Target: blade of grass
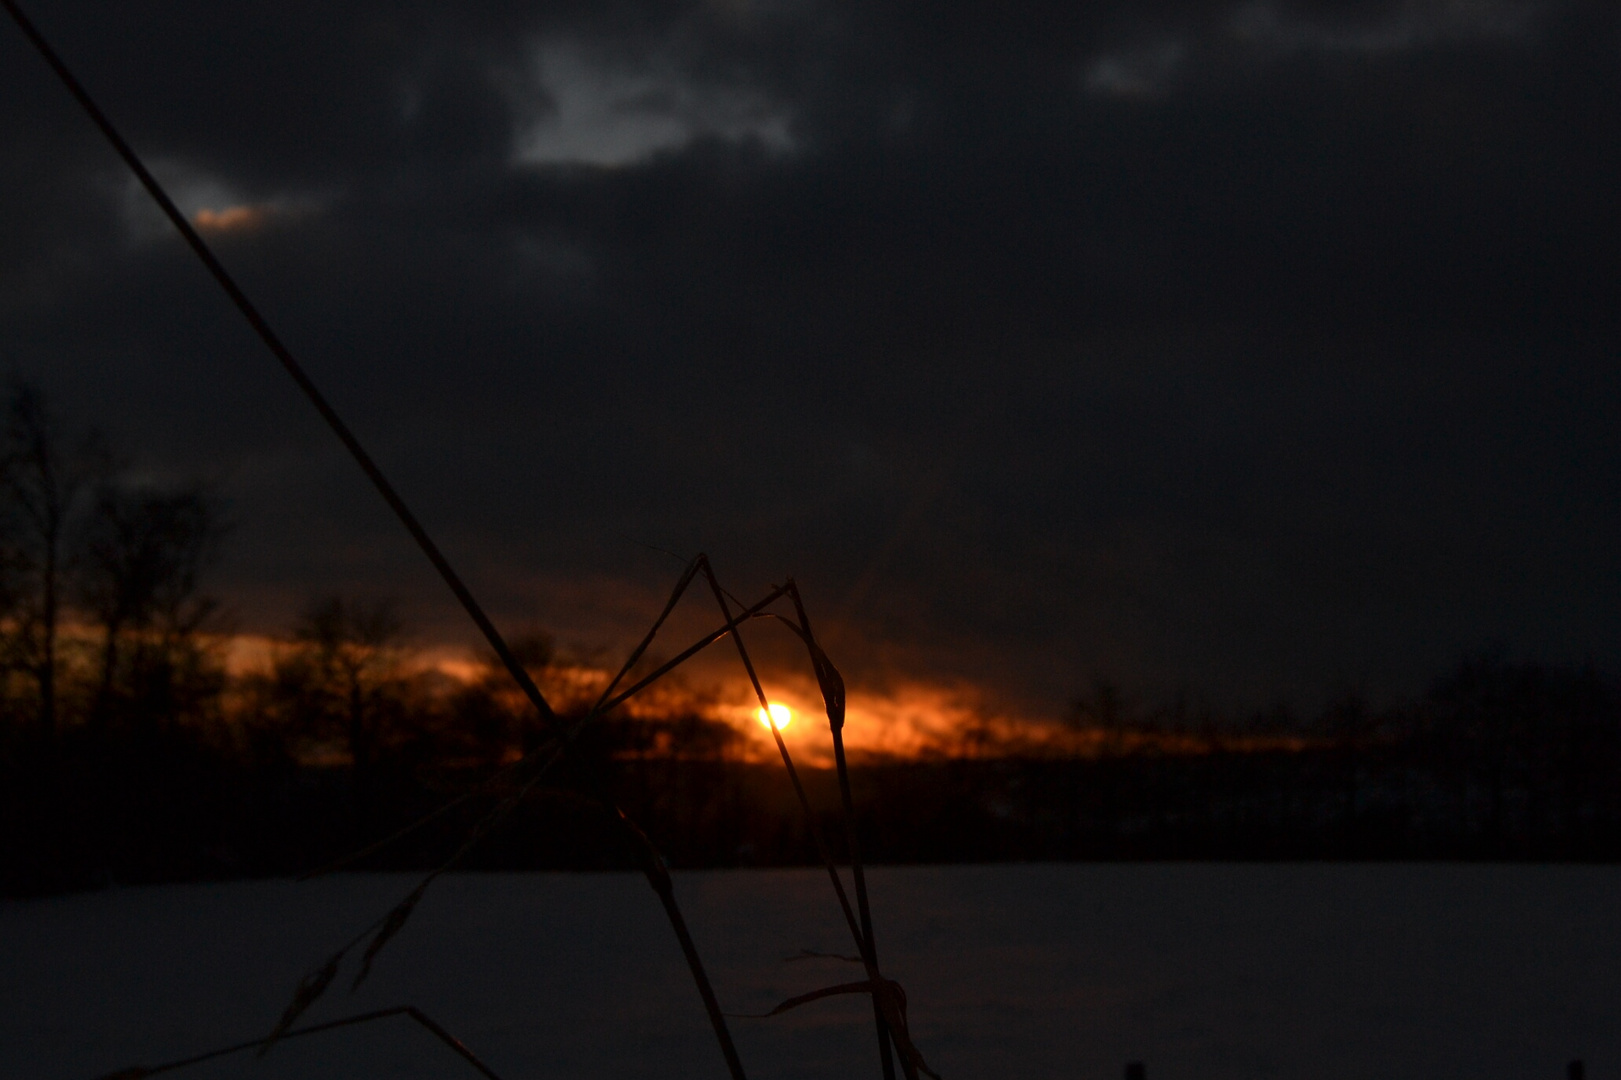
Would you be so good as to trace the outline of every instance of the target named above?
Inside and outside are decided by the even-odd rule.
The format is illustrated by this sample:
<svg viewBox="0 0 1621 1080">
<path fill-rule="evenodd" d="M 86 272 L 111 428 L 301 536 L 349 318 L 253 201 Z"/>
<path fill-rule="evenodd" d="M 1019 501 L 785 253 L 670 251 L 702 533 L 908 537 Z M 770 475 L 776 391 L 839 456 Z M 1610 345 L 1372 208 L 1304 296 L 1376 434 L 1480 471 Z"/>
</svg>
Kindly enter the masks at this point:
<svg viewBox="0 0 1621 1080">
<path fill-rule="evenodd" d="M 664 860 L 642 830 L 616 807 L 612 807 L 626 830 L 638 844 L 644 863 L 644 872 L 662 902 L 699 989 L 706 1009 L 730 1070 L 738 1080 L 744 1080 L 744 1072 L 725 1020 L 681 911 L 674 899 L 673 883 Z"/>
<path fill-rule="evenodd" d="M 442 578 L 524 693 L 546 721 L 554 724 L 556 715 L 466 585 L 378 465 L 263 316 L 60 57 L 13 0 L 0 2 L 180 235 L 333 432 Z"/>
<path fill-rule="evenodd" d="M 870 981 L 863 981 L 840 984 L 812 991 L 787 999 L 766 1013 L 732 1013 L 727 1015 L 737 1018 L 764 1019 L 776 1016 L 805 1004 L 833 996 L 860 993 L 871 993 L 872 985 Z"/>
<path fill-rule="evenodd" d="M 857 993 L 870 993 L 875 1001 L 881 1000 L 887 1003 L 886 1011 L 892 1027 L 897 1034 L 897 1044 L 901 1050 L 903 1068 L 910 1064 L 911 1069 L 939 1080 L 940 1076 L 929 1068 L 911 1044 L 907 1035 L 906 1008 L 906 996 L 903 986 L 891 979 L 869 979 L 826 987 L 789 998 L 766 1013 L 752 1014 L 728 1014 L 739 1018 L 762 1019 L 770 1018 L 806 1004 L 832 996 Z"/>
<path fill-rule="evenodd" d="M 551 739 L 518 761 L 503 767 L 469 791 L 456 797 L 408 825 L 359 850 L 346 855 L 318 869 L 302 875 L 296 880 L 302 881 L 334 872 L 379 852 L 481 794 L 485 794 L 503 780 L 537 761 L 541 755 L 553 751 L 556 739 Z M 589 713 L 568 727 L 560 737 L 564 740 L 573 740 L 588 723 L 600 718 L 730 632 L 728 626 L 723 626 L 698 641 L 610 700 L 598 702 Z M 786 586 L 778 586 L 739 615 L 739 619 L 759 617 L 765 608 L 785 594 Z M 624 664 L 609 689 L 621 681 L 652 639 L 652 632 Z M 554 762 L 555 756 L 540 766 L 541 773 Z M 673 604 L 673 597 L 659 621 L 663 621 Z M 678 585 L 676 597 L 682 587 Z"/>
<path fill-rule="evenodd" d="M 863 954 L 858 960 L 866 965 L 870 975 L 881 1056 L 886 1080 L 893 1080 L 893 1063 L 889 1053 L 891 1041 L 900 1052 L 902 1067 L 909 1080 L 915 1080 L 918 1070 L 933 1076 L 911 1039 L 904 1020 L 904 1008 L 885 998 L 889 988 L 900 984 L 882 977 L 879 971 L 869 907 L 864 907 L 861 919 L 862 932 L 857 943 Z M 844 714 L 844 687 L 842 678 L 813 638 L 793 620 L 773 614 L 773 618 L 796 634 L 807 645 L 826 703 L 835 745 L 836 761 L 843 758 L 842 733 Z M 859 847 L 853 832 L 853 804 L 849 797 L 847 769 L 841 783 L 847 839 L 850 843 L 854 875 L 859 889 L 858 897 L 865 892 L 865 880 L 859 860 Z"/>
<path fill-rule="evenodd" d="M 122 159 L 230 299 L 335 434 L 445 582 L 542 719 L 549 727 L 558 724 L 557 716 L 486 613 L 384 473 L 253 304 L 53 48 L 13 0 L 0 0 L 15 22 Z M 692 963 L 693 972 L 718 1033 L 724 1033 L 724 1022 L 700 964 Z M 671 891 L 660 894 L 690 960 L 696 960 Z M 729 1038 L 722 1035 L 722 1049 L 736 1080 L 744 1076 Z"/>
<path fill-rule="evenodd" d="M 295 1038 L 403 1015 L 422 1026 L 470 1064 L 488 1080 L 502 1080 L 499 1076 L 476 1056 L 467 1046 L 432 1019 L 413 1006 L 399 1006 L 306 1026 L 285 1032 L 283 1038 Z M 263 1044 L 263 1039 L 256 1039 L 155 1066 L 135 1066 L 102 1076 L 97 1080 L 137 1080 L 179 1070 L 222 1057 L 253 1049 Z"/>
<path fill-rule="evenodd" d="M 368 976 L 372 962 L 389 940 L 405 925 L 420 898 L 435 879 L 455 866 L 525 798 L 562 756 L 566 747 L 587 724 L 667 671 L 673 664 L 665 666 L 603 707 L 594 708 L 525 759 L 496 773 L 486 784 L 531 765 L 530 776 L 474 825 L 454 855 L 427 875 L 388 912 L 340 950 L 327 965 L 333 968 L 362 939 L 372 936 L 353 984 L 356 988 Z M 591 801 L 606 810 L 630 835 L 646 875 L 665 910 L 696 982 L 729 1068 L 737 1080 L 742 1080 L 742 1067 L 706 973 L 679 908 L 663 860 L 643 831 L 606 796 L 594 781 L 586 781 L 592 789 Z M 272 1035 L 264 1042 L 264 1051 L 325 991 L 332 977 L 323 968 L 305 978 Z M 691 579 L 696 567 L 708 563 L 701 554 L 673 592 L 671 599 L 633 656 L 643 652 Z M 783 594 L 778 587 L 751 610 L 763 609 Z M 424 822 L 419 822 L 387 839 L 396 839 Z M 709 642 L 702 642 L 682 655 L 684 659 Z M 621 667 L 620 679 L 630 667 L 634 658 Z M 446 810 L 442 806 L 429 819 Z"/>
<path fill-rule="evenodd" d="M 785 742 L 776 724 L 772 722 L 769 726 L 800 805 L 807 828 L 827 872 L 855 943 L 862 952 L 874 1001 L 878 1004 L 893 1039 L 900 1051 L 902 1068 L 909 1080 L 915 1080 L 919 1071 L 934 1076 L 910 1038 L 905 1021 L 903 1008 L 891 992 L 892 982 L 882 976 L 875 961 L 868 956 L 865 941 L 839 874 L 816 820 L 814 812 Z M 724 618 L 762 710 L 769 716 L 769 703 L 731 610 L 730 602 L 706 559 L 702 568 Z"/>
<path fill-rule="evenodd" d="M 424 816 L 386 836 L 356 851 L 352 852 L 318 868 L 299 875 L 295 880 L 300 883 L 333 873 L 359 862 L 409 836 L 487 791 L 493 777 L 479 782 L 474 788 L 452 799 Z"/>
<path fill-rule="evenodd" d="M 353 942 L 332 955 L 318 968 L 301 978 L 291 1001 L 267 1037 L 261 1040 L 258 1056 L 264 1056 L 278 1040 L 288 1032 L 301 1014 L 322 996 L 335 977 L 346 954 Z"/>
<path fill-rule="evenodd" d="M 816 824 L 814 812 L 778 726 L 773 722 L 769 726 L 806 820 L 808 831 L 827 871 L 854 940 L 859 948 L 862 943 L 857 919 L 824 838 Z M 769 714 L 769 702 L 741 635 L 736 618 L 731 611 L 730 604 L 706 559 L 702 568 L 714 594 L 761 708 Z"/>
<path fill-rule="evenodd" d="M 672 612 L 697 572 L 699 561 L 697 557 L 687 564 L 681 577 L 674 587 L 663 609 L 643 638 L 628 656 L 619 671 L 604 689 L 592 709 L 592 714 L 602 711 L 603 703 L 639 660 L 656 636 L 665 621 Z"/>
<path fill-rule="evenodd" d="M 733 632 L 733 622 L 728 622 L 689 647 L 623 692 L 608 701 L 602 708 L 605 712 L 622 703 L 701 651 Z M 740 613 L 734 622 L 757 617 L 786 592 L 786 586 L 776 586 L 765 597 Z"/>
<path fill-rule="evenodd" d="M 875 971 L 878 966 L 875 936 L 858 837 L 858 833 L 842 732 L 845 719 L 845 686 L 842 676 L 816 640 L 797 584 L 790 578 L 786 583 L 824 700 L 834 747 L 836 771 L 840 790 L 846 841 L 851 862 L 863 943 L 863 955 Z M 890 1034 L 880 1006 L 874 998 L 874 1017 L 884 1080 L 894 1080 L 894 1067 L 891 1055 Z"/>
<path fill-rule="evenodd" d="M 797 953 L 784 958 L 784 963 L 818 959 L 835 960 L 849 963 L 864 964 L 864 959 L 860 956 L 851 956 L 844 954 L 828 953 L 807 949 L 802 949 Z"/>
</svg>

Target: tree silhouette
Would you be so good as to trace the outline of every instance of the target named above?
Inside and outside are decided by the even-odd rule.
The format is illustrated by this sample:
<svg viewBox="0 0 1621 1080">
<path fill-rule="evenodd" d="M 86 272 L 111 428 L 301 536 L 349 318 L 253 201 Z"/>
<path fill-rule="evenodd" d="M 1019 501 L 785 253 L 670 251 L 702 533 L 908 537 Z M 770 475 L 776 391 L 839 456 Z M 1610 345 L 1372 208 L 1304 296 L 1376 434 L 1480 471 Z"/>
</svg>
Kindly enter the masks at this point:
<svg viewBox="0 0 1621 1080">
<path fill-rule="evenodd" d="M 101 485 L 88 519 L 79 575 L 78 599 L 84 614 L 93 618 L 102 635 L 90 719 L 93 730 L 104 731 L 116 703 L 153 725 L 213 686 L 218 678 L 201 655 L 197 636 L 218 609 L 218 602 L 201 590 L 201 575 L 216 554 L 225 531 L 216 500 L 197 484 L 175 492 L 108 482 Z"/>
<path fill-rule="evenodd" d="M 292 650 L 277 663 L 276 682 L 281 694 L 292 704 L 294 727 L 316 737 L 338 736 L 349 753 L 353 785 L 357 794 L 363 793 L 389 734 L 390 722 L 399 720 L 407 687 L 405 626 L 391 600 L 372 602 L 330 595 L 308 604 L 294 632 Z"/>
<path fill-rule="evenodd" d="M 99 436 L 90 432 L 69 450 L 38 386 L 14 380 L 8 390 L 0 463 L 0 562 L 8 617 L 5 647 L 7 666 L 28 676 L 36 691 L 36 732 L 47 741 L 57 734 L 59 705 L 58 681 L 60 628 L 67 576 L 71 568 L 70 543 L 90 489 L 108 472 L 108 455 Z"/>
</svg>

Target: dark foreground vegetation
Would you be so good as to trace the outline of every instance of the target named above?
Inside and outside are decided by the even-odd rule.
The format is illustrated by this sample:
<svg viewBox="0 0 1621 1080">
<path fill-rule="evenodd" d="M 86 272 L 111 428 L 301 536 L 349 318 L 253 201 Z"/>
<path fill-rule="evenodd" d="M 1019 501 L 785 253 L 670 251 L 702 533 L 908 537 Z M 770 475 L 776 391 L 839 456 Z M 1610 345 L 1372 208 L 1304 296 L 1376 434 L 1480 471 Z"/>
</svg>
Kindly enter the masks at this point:
<svg viewBox="0 0 1621 1080">
<path fill-rule="evenodd" d="M 1621 854 L 1621 721 L 1612 687 L 1592 671 L 1512 664 L 1490 656 L 1468 660 L 1421 702 L 1373 716 L 1348 703 L 1305 725 L 1221 734 L 1208 727 L 1176 730 L 1161 718 L 1116 726 L 1085 755 L 964 756 L 858 764 L 853 776 L 867 858 L 880 862 L 1070 859 L 1613 859 Z M 281 683 L 223 687 L 201 715 L 166 713 L 127 698 L 100 723 L 76 722 L 49 739 L 11 736 L 3 758 L 0 875 L 10 895 L 123 883 L 305 872 L 367 845 L 473 787 L 522 746 L 522 714 L 497 683 L 385 689 L 361 683 L 370 751 L 311 761 L 310 731 L 342 747 L 350 700 L 288 672 L 320 655 L 320 643 L 290 648 Z M 778 764 L 739 761 L 730 727 L 697 716 L 607 721 L 589 730 L 574 760 L 598 776 L 678 866 L 754 866 L 808 863 L 815 856 Z M 635 864 L 618 831 L 561 776 L 557 787 L 539 791 L 465 863 L 470 869 L 630 868 Z M 358 864 L 373 869 L 425 869 L 446 857 L 491 799 L 486 795 Z M 838 836 L 832 774 L 806 768 L 812 799 L 827 810 L 826 836 Z"/>
<path fill-rule="evenodd" d="M 143 482 L 94 438 L 70 440 L 55 428 L 37 391 L 15 384 L 7 397 L 0 472 L 0 893 L 16 895 L 126 883 L 303 873 L 368 845 L 466 792 L 540 742 L 529 712 L 494 661 L 457 678 L 414 662 L 405 629 L 387 604 L 324 597 L 255 664 L 227 671 L 228 630 L 202 581 L 225 532 L 218 501 L 203 486 Z M 1190 858 L 1435 858 L 1611 860 L 1621 855 L 1621 715 L 1616 685 L 1596 671 L 1513 662 L 1488 652 L 1466 659 L 1419 700 L 1375 712 L 1351 697 L 1309 718 L 1281 710 L 1239 721 L 1180 708 L 1133 710 L 1106 684 L 1076 702 L 1061 739 L 1011 744 L 974 729 L 922 760 L 857 762 L 853 779 L 865 857 L 876 862 Z M 538 790 L 462 864 L 470 868 L 631 868 L 635 857 L 596 803 L 572 795 L 582 777 L 595 778 L 679 867 L 811 863 L 815 854 L 779 765 L 746 761 L 741 737 L 689 695 L 633 717 L 611 717 L 588 727 L 552 787 Z M 442 861 L 496 796 L 484 793 L 355 866 L 374 869 L 425 869 Z M 538 633 L 514 644 L 525 666 L 570 709 L 567 685 L 579 675 Z M 839 837 L 833 775 L 804 769 L 813 802 L 828 811 L 824 835 Z"/>
</svg>

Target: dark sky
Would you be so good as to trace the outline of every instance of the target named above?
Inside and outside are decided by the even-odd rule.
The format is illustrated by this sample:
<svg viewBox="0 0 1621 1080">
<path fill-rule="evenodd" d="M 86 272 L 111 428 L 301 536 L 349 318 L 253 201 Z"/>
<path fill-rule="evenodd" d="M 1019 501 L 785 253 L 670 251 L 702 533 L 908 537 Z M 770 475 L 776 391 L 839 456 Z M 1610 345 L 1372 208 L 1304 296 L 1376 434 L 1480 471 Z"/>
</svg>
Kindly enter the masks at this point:
<svg viewBox="0 0 1621 1080">
<path fill-rule="evenodd" d="M 1223 702 L 1310 701 L 1341 688 L 1403 694 L 1485 642 L 1547 660 L 1621 662 L 1621 17 L 1613 3 L 1417 0 L 1401 3 L 553 3 L 34 3 L 42 28 L 197 220 L 505 623 L 542 622 L 577 643 L 617 645 L 653 614 L 683 555 L 706 549 L 738 593 L 794 573 L 855 674 L 967 681 L 1050 712 L 1101 673 L 1152 696 L 1181 686 Z M 61 411 L 104 427 L 146 471 L 219 480 L 237 526 L 217 583 L 245 628 L 277 629 L 315 589 L 397 594 L 427 634 L 466 639 L 449 598 L 283 375 L 163 224 L 10 23 L 0 25 L 0 345 L 6 365 L 43 380 Z"/>
</svg>

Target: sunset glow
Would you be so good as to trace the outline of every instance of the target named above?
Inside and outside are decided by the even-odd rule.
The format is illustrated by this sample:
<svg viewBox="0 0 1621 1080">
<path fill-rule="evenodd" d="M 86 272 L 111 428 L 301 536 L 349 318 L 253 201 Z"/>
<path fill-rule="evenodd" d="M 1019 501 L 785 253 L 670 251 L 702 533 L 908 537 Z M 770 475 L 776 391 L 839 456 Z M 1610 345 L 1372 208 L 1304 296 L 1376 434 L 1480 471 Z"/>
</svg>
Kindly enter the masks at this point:
<svg viewBox="0 0 1621 1080">
<path fill-rule="evenodd" d="M 1117 731 L 1058 723 L 1057 719 L 1010 709 L 973 684 L 932 682 L 893 678 L 876 688 L 851 687 L 842 739 L 852 762 L 993 758 L 1010 754 L 1039 759 L 1093 759 L 1143 753 L 1180 757 L 1243 752 L 1296 753 L 1313 749 L 1313 740 L 1298 733 L 1257 734 L 1135 730 Z M 737 761 L 776 761 L 778 754 L 771 731 L 783 732 L 796 760 L 809 767 L 832 767 L 832 746 L 821 724 L 790 726 L 800 708 L 817 712 L 815 684 L 791 672 L 773 672 L 774 684 L 793 704 L 772 701 L 769 714 L 751 703 L 751 685 L 739 679 L 725 689 L 702 689 L 674 680 L 653 685 L 615 709 L 617 716 L 658 725 L 684 715 L 726 724 L 742 738 L 726 752 Z M 592 662 L 558 661 L 533 674 L 548 700 L 565 713 L 590 709 L 608 683 L 613 672 Z M 234 675 L 266 674 L 289 644 L 272 636 L 237 634 L 211 641 Z M 456 684 L 473 685 L 490 676 L 493 669 L 455 645 L 421 649 L 412 663 L 418 673 L 431 672 Z M 496 683 L 514 709 L 527 708 L 518 689 L 498 674 Z M 69 633 L 92 640 L 93 631 L 73 626 Z"/>
<path fill-rule="evenodd" d="M 756 716 L 760 724 L 768 729 L 773 726 L 773 721 L 778 730 L 786 729 L 792 721 L 792 711 L 788 706 L 778 703 L 770 703 L 769 708 L 769 715 L 766 709 L 756 709 Z"/>
<path fill-rule="evenodd" d="M 253 231 L 265 223 L 267 215 L 265 208 L 245 205 L 234 205 L 219 211 L 206 208 L 199 210 L 193 217 L 193 223 L 200 231 L 220 233 Z"/>
</svg>

